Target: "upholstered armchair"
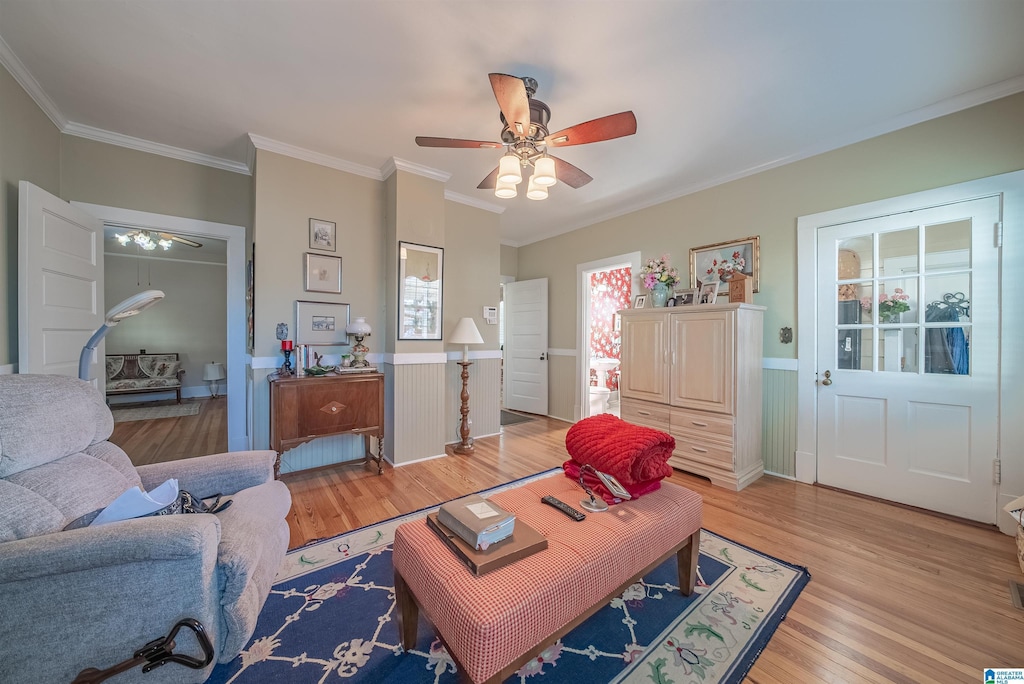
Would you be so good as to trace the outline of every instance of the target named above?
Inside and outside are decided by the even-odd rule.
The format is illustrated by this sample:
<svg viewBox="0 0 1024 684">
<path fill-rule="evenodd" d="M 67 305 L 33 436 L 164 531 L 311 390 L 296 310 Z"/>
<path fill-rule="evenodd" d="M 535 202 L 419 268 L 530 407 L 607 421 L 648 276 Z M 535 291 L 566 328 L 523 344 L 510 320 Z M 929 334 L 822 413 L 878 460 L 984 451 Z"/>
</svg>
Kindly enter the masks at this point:
<svg viewBox="0 0 1024 684">
<path fill-rule="evenodd" d="M 108 441 L 114 422 L 102 396 L 88 383 L 62 376 L 0 375 L 0 682 L 69 682 L 85 667 L 105 669 L 131 657 L 135 650 L 167 633 L 181 618 L 194 618 L 203 625 L 212 642 L 217 662 L 229 662 L 247 643 L 287 547 L 290 495 L 285 485 L 273 479 L 274 451 L 237 452 L 134 467 L 124 451 Z M 218 514 L 188 514 L 144 517 L 98 526 L 64 530 L 75 519 L 106 506 L 127 489 L 137 485 L 147 491 L 174 477 L 181 488 L 201 497 L 221 493 L 233 503 Z M 117 682 L 204 682 L 214 664 L 198 671 L 170 662 L 143 676 L 140 667 L 115 677 Z M 175 652 L 201 659 L 203 654 L 193 636 L 185 629 L 178 636 Z"/>
</svg>

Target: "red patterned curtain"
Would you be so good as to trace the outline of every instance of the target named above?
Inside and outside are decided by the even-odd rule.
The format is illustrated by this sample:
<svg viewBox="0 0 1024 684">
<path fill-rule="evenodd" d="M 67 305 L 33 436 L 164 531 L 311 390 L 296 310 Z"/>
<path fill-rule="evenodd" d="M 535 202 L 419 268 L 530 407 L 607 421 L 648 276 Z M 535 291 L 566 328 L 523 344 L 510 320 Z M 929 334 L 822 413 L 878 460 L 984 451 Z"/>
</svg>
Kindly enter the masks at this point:
<svg viewBox="0 0 1024 684">
<path fill-rule="evenodd" d="M 614 316 L 617 311 L 629 307 L 632 280 L 631 267 L 626 267 L 592 274 L 590 279 L 591 295 L 590 319 L 591 323 L 589 346 L 590 357 L 620 358 L 620 331 L 614 329 Z M 618 373 L 617 369 L 608 373 L 607 387 L 612 390 L 618 390 Z M 597 384 L 598 380 L 596 372 L 591 371 L 591 384 Z"/>
</svg>

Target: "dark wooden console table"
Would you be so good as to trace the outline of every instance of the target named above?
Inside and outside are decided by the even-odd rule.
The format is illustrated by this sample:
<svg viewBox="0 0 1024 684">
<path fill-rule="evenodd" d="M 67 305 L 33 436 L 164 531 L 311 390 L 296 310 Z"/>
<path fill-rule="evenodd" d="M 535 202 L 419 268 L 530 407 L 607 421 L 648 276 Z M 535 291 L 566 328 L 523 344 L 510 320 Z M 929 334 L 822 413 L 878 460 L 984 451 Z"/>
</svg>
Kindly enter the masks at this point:
<svg viewBox="0 0 1024 684">
<path fill-rule="evenodd" d="M 362 435 L 365 439 L 366 462 L 376 461 L 378 474 L 382 473 L 384 430 L 384 377 L 382 373 L 367 372 L 325 376 L 270 376 L 270 446 L 279 454 L 275 466 L 275 477 L 279 474 L 280 456 L 287 450 L 320 437 L 347 434 Z M 372 456 L 369 439 L 374 435 L 377 439 L 378 449 L 376 459 Z"/>
</svg>

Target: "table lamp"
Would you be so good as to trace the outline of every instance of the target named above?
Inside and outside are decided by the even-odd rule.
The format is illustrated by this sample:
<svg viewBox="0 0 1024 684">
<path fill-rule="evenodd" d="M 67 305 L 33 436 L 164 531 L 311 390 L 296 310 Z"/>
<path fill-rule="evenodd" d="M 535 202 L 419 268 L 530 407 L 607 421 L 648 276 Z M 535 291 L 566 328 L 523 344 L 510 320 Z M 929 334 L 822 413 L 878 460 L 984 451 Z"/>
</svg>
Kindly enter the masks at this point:
<svg viewBox="0 0 1024 684">
<path fill-rule="evenodd" d="M 95 331 L 81 351 L 79 365 L 79 379 L 84 380 L 89 380 L 89 357 L 110 329 L 126 318 L 136 315 L 163 299 L 165 295 L 163 291 L 157 290 L 148 290 L 127 298 L 109 310 L 106 314 L 104 324 Z"/>
<path fill-rule="evenodd" d="M 483 340 L 472 318 L 464 317 L 458 323 L 448 341 L 453 344 L 463 344 L 463 359 L 457 363 L 462 367 L 461 416 L 460 432 L 461 442 L 453 449 L 456 454 L 470 454 L 474 452 L 473 442 L 470 438 L 469 418 L 468 367 L 473 364 L 468 359 L 468 344 L 482 344 Z"/>
<path fill-rule="evenodd" d="M 371 364 L 364 359 L 369 350 L 363 343 L 364 337 L 370 336 L 372 331 L 371 327 L 366 321 L 364 317 L 358 317 L 346 326 L 346 333 L 354 337 L 356 342 L 352 349 L 354 359 L 352 363 L 352 367 L 367 367 Z"/>
<path fill-rule="evenodd" d="M 221 380 L 225 379 L 225 369 L 223 364 L 218 362 L 205 363 L 203 380 L 210 384 L 210 394 L 211 398 L 217 398 L 217 382 Z"/>
</svg>

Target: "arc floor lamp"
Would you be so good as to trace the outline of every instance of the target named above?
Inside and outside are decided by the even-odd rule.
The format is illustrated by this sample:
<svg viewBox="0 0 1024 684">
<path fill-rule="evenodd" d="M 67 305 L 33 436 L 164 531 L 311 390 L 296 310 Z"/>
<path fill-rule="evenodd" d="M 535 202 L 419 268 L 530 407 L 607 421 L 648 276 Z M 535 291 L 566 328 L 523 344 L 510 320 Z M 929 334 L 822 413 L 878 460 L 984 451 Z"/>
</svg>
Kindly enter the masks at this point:
<svg viewBox="0 0 1024 684">
<path fill-rule="evenodd" d="M 79 379 L 89 381 L 89 362 L 92 353 L 111 328 L 117 325 L 120 321 L 140 313 L 165 297 L 164 292 L 159 290 L 148 290 L 127 298 L 109 310 L 106 314 L 104 324 L 94 332 L 82 350 L 79 363 Z"/>
</svg>

